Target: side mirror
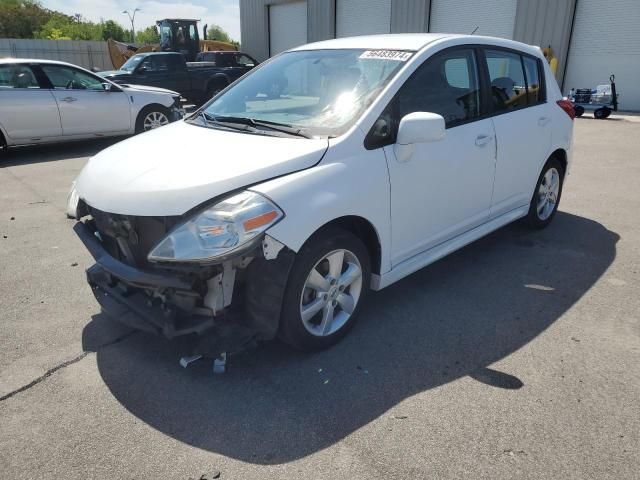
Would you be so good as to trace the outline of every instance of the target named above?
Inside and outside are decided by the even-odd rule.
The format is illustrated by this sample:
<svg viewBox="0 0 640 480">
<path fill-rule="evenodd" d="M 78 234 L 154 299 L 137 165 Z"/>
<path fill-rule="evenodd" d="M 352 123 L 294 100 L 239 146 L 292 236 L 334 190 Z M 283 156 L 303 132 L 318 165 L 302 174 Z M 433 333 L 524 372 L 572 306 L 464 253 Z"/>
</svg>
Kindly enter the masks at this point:
<svg viewBox="0 0 640 480">
<path fill-rule="evenodd" d="M 445 122 L 442 116 L 434 113 L 426 112 L 416 112 L 405 115 L 401 120 L 398 129 L 396 143 L 394 147 L 395 154 L 399 162 L 404 162 L 408 161 L 413 153 L 415 144 L 434 142 L 442 139 L 445 135 Z"/>
<path fill-rule="evenodd" d="M 147 68 L 144 66 L 139 66 L 136 72 L 140 74 L 143 74 L 147 72 Z"/>
<path fill-rule="evenodd" d="M 110 92 L 112 88 L 112 84 L 108 82 L 103 82 L 105 83 L 102 83 L 103 88 L 105 92 Z"/>
</svg>

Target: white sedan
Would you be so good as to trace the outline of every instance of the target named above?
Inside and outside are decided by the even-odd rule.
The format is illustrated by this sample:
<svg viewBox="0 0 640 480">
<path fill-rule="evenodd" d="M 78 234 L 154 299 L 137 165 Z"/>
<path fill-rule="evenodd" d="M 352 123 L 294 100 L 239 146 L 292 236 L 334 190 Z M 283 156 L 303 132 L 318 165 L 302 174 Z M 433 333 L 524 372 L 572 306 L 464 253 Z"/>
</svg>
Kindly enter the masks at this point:
<svg viewBox="0 0 640 480">
<path fill-rule="evenodd" d="M 46 60 L 14 59 L 0 59 L 0 147 L 29 144 L 58 142 L 138 133 L 162 126 L 181 118 L 184 113 L 180 105 L 180 95 L 172 91 L 159 88 L 131 85 L 118 85 L 77 66 L 62 62 Z"/>
</svg>

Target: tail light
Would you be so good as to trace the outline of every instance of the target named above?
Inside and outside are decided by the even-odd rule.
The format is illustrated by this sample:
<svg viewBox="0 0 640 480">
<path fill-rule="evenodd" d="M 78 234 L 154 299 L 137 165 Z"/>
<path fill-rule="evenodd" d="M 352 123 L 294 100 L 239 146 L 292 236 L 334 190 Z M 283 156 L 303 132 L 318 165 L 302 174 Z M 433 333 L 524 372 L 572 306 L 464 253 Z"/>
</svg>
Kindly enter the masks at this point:
<svg viewBox="0 0 640 480">
<path fill-rule="evenodd" d="M 564 99 L 560 100 L 558 100 L 557 103 L 573 121 L 574 117 L 575 119 L 575 110 L 573 104 L 570 100 Z"/>
</svg>

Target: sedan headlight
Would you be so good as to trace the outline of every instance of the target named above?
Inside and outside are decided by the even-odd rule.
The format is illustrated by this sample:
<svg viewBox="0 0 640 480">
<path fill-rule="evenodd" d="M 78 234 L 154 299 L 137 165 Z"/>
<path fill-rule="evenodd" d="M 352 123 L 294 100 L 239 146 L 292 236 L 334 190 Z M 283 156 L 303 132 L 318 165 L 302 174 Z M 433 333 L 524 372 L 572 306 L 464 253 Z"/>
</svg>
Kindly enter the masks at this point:
<svg viewBox="0 0 640 480">
<path fill-rule="evenodd" d="M 149 262 L 199 262 L 206 263 L 220 258 L 249 245 L 266 230 L 284 217 L 284 213 L 271 201 L 259 194 L 248 191 L 244 191 L 200 212 L 193 217 L 170 232 L 148 255 Z"/>
</svg>

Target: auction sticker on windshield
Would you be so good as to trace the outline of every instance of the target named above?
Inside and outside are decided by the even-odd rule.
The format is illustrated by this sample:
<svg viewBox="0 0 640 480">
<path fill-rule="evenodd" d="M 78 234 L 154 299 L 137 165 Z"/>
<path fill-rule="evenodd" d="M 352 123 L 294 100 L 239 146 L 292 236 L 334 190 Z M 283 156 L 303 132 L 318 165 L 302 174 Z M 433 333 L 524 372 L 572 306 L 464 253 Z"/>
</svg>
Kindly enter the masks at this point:
<svg viewBox="0 0 640 480">
<path fill-rule="evenodd" d="M 389 50 L 369 50 L 362 53 L 359 58 L 362 59 L 381 59 L 401 61 L 406 61 L 412 56 L 412 52 Z"/>
</svg>

